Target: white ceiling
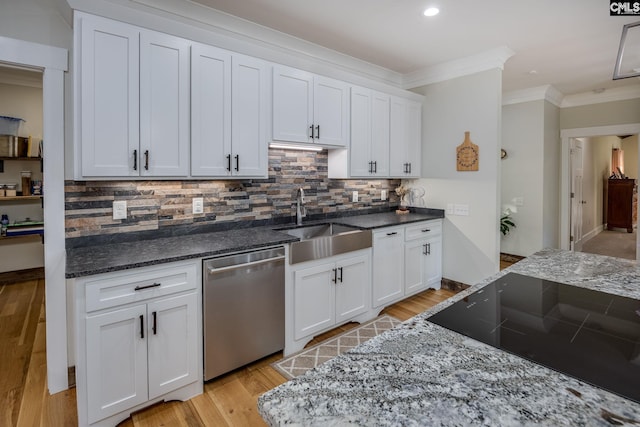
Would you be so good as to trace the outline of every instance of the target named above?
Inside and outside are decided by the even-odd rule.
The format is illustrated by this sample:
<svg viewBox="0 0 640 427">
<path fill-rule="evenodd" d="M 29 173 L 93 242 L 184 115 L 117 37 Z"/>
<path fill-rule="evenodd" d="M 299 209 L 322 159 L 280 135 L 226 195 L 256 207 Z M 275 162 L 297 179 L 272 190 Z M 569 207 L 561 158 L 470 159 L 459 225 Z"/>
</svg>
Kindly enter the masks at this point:
<svg viewBox="0 0 640 427">
<path fill-rule="evenodd" d="M 640 80 L 635 78 L 613 81 L 612 76 L 623 24 L 640 21 L 640 17 L 609 16 L 609 2 L 604 0 L 311 0 L 184 0 L 204 5 L 297 37 L 403 74 L 425 70 L 432 66 L 505 46 L 516 52 L 505 64 L 502 87 L 505 92 L 547 85 L 551 85 L 566 95 L 640 84 Z M 437 17 L 427 18 L 421 14 L 430 5 L 438 6 L 441 12 Z"/>
</svg>

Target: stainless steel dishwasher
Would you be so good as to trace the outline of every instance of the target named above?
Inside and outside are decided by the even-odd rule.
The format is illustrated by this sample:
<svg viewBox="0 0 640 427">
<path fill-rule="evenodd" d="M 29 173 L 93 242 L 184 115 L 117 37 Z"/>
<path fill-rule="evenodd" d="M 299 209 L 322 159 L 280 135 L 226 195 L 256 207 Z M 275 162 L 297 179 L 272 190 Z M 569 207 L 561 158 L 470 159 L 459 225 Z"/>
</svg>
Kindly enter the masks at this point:
<svg viewBox="0 0 640 427">
<path fill-rule="evenodd" d="M 272 248 L 207 259 L 203 262 L 204 379 L 208 380 L 283 349 L 285 336 L 285 274 L 284 265 L 285 251 L 283 247 Z"/>
</svg>

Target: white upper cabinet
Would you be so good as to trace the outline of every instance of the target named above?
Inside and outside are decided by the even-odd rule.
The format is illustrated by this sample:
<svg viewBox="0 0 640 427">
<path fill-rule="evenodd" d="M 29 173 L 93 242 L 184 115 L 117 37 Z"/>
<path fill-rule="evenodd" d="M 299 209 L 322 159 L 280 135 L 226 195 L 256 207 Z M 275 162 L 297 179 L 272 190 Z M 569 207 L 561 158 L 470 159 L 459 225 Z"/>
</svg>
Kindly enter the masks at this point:
<svg viewBox="0 0 640 427">
<path fill-rule="evenodd" d="M 269 84 L 266 65 L 263 61 L 204 45 L 194 45 L 192 53 L 191 161 L 191 175 L 201 177 L 262 177 L 267 175 L 268 158 L 267 145 L 267 124 Z"/>
<path fill-rule="evenodd" d="M 114 21 L 76 14 L 76 48 L 78 65 L 80 69 L 76 71 L 76 90 L 79 95 L 76 105 L 76 124 L 79 130 L 76 134 L 81 145 L 81 163 L 76 172 L 84 176 L 102 177 L 107 176 L 136 176 L 140 173 L 134 169 L 134 154 L 139 148 L 139 30 L 135 27 Z"/>
<path fill-rule="evenodd" d="M 141 176 L 187 177 L 189 173 L 189 134 L 190 42 L 184 39 L 154 32 L 142 32 L 140 47 L 140 126 Z"/>
<path fill-rule="evenodd" d="M 137 27 L 77 12 L 75 25 L 82 29 L 76 32 L 76 46 L 80 46 L 77 73 L 81 77 L 77 86 L 79 103 L 76 107 L 76 123 L 80 137 L 79 145 L 81 164 L 78 178 L 97 177 L 187 177 L 189 172 L 189 58 L 190 42 L 180 38 L 141 29 Z"/>
<path fill-rule="evenodd" d="M 224 176 L 230 173 L 230 164 L 227 160 L 227 156 L 231 154 L 231 53 L 214 47 L 197 44 L 192 47 L 191 68 L 192 77 L 191 106 L 191 173 L 195 176 Z"/>
<path fill-rule="evenodd" d="M 273 70 L 273 140 L 300 143 L 316 143 L 324 146 L 343 147 L 347 146 L 349 138 L 349 87 L 347 83 L 315 75 L 299 70 L 287 67 L 275 66 Z"/>
<path fill-rule="evenodd" d="M 422 110 L 420 104 L 410 100 L 397 97 L 391 97 L 390 122 L 390 175 L 394 177 L 420 177 L 421 159 L 421 118 Z"/>
<path fill-rule="evenodd" d="M 351 93 L 351 121 L 350 170 L 350 177 L 389 177 L 389 124 L 390 96 L 365 88 L 353 87 Z"/>
</svg>

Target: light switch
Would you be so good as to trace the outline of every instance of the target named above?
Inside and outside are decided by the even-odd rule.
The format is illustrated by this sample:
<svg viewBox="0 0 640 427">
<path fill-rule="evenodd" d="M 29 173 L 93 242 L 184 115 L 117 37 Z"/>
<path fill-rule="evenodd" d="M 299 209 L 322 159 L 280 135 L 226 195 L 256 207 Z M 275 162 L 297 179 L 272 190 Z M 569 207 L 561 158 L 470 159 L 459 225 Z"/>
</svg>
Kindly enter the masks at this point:
<svg viewBox="0 0 640 427">
<path fill-rule="evenodd" d="M 126 219 L 127 217 L 127 204 L 126 200 L 122 200 L 124 201 L 114 201 L 113 204 L 113 218 L 114 220 L 121 219 Z"/>
<path fill-rule="evenodd" d="M 352 194 L 352 202 L 358 202 L 359 198 L 358 191 L 353 191 Z"/>
<path fill-rule="evenodd" d="M 192 199 L 192 210 L 193 214 L 202 214 L 203 212 L 203 198 L 201 197 L 197 197 Z"/>
<path fill-rule="evenodd" d="M 454 215 L 467 216 L 469 215 L 469 206 L 465 204 L 455 204 L 454 207 Z"/>
</svg>

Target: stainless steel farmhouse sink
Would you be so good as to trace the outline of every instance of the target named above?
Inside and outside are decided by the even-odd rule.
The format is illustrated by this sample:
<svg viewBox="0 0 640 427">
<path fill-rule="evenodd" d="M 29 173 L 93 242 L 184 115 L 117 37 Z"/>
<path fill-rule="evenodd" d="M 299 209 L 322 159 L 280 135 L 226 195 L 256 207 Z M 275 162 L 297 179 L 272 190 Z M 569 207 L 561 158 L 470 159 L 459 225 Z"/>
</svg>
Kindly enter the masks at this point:
<svg viewBox="0 0 640 427">
<path fill-rule="evenodd" d="M 370 230 L 363 230 L 353 227 L 329 223 L 300 226 L 293 228 L 281 228 L 277 230 L 301 239 L 300 241 L 291 243 L 290 248 L 290 263 L 293 264 L 332 256 L 371 247 L 372 243 L 372 235 Z"/>
</svg>

